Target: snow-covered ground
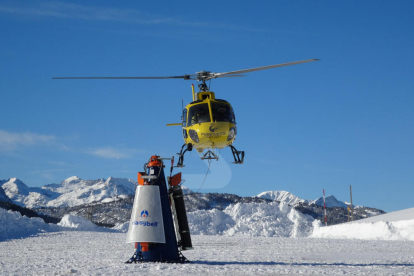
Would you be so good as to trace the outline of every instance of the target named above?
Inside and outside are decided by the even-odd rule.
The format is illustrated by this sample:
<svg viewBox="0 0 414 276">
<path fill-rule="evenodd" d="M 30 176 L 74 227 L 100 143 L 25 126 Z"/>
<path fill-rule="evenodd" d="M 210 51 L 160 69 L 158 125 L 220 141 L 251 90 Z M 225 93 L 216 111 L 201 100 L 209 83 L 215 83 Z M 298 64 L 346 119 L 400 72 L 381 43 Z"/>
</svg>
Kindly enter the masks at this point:
<svg viewBox="0 0 414 276">
<path fill-rule="evenodd" d="M 223 211 L 213 210 L 198 211 L 189 213 L 189 217 L 194 249 L 183 253 L 192 263 L 182 264 L 148 263 L 140 264 L 124 264 L 134 253 L 133 245 L 125 243 L 126 234 L 121 232 L 123 228 L 119 225 L 116 230 L 97 227 L 86 220 L 72 215 L 66 215 L 58 225 L 45 224 L 39 217 L 30 219 L 14 212 L 0 209 L 0 270 L 0 275 L 124 275 L 137 273 L 147 275 L 277 275 L 289 274 L 364 275 L 414 275 L 414 208 L 393 213 L 396 221 L 388 214 L 376 217 L 377 222 L 357 222 L 325 227 L 317 221 L 312 222 L 308 217 L 298 212 L 286 203 L 251 203 L 231 205 Z"/>
<path fill-rule="evenodd" d="M 132 256 L 134 250 L 132 244 L 125 244 L 125 233 L 79 232 L 42 233 L 36 237 L 7 241 L 0 243 L 0 275 L 149 275 L 281 275 L 285 274 L 366 275 L 414 275 L 414 242 L 388 241 L 364 241 L 297 238 L 286 238 L 207 236 L 196 235 L 192 237 L 194 249 L 183 253 L 192 262 L 185 264 L 167 264 L 161 263 L 127 264 L 123 263 Z"/>
</svg>

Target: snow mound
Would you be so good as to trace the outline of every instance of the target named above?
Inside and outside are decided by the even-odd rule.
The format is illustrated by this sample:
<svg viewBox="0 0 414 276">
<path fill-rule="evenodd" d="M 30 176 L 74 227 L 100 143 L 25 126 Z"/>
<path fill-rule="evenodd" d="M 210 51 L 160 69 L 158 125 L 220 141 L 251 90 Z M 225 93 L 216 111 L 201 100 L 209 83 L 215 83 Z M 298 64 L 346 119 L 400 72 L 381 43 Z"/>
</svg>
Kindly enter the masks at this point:
<svg viewBox="0 0 414 276">
<path fill-rule="evenodd" d="M 398 211 L 388 213 L 370 217 L 365 219 L 360 220 L 351 222 L 349 223 L 355 223 L 376 222 L 383 221 L 390 222 L 406 220 L 414 220 L 414 208 L 408 208 L 410 209 L 406 209 Z"/>
<path fill-rule="evenodd" d="M 56 225 L 51 224 L 47 224 L 40 218 L 29 218 L 25 216 L 21 216 L 19 212 L 8 211 L 4 209 L 0 208 L 0 241 L 11 239 L 23 238 L 46 232 L 53 232 L 62 230 L 62 228 Z"/>
<path fill-rule="evenodd" d="M 414 241 L 414 208 L 406 209 L 360 220 L 333 226 L 323 227 L 322 224 L 314 223 L 314 229 L 310 237 L 319 238 L 338 238 L 353 239 L 376 240 L 405 240 Z"/>
<path fill-rule="evenodd" d="M 84 218 L 78 216 L 67 214 L 61 220 L 58 224 L 59 226 L 72 228 L 76 228 L 76 230 L 81 231 L 103 231 L 110 230 L 98 226 L 94 224 L 90 221 Z"/>
<path fill-rule="evenodd" d="M 128 231 L 129 227 L 129 222 L 124 222 L 126 223 L 119 223 L 117 224 L 112 228 L 111 229 L 119 231 L 123 233 L 126 233 Z"/>
<path fill-rule="evenodd" d="M 226 235 L 230 236 L 241 235 L 272 237 L 304 237 L 309 235 L 312 230 L 312 224 L 313 218 L 302 214 L 286 203 L 281 203 L 273 202 L 271 203 L 248 203 L 231 205 L 222 211 L 215 209 L 206 211 L 202 210 L 188 213 L 188 218 L 191 234 L 200 235 Z"/>
<path fill-rule="evenodd" d="M 328 238 L 351 239 L 374 240 L 405 240 L 414 241 L 414 220 L 405 220 L 403 221 L 396 221 L 390 222 L 384 221 L 361 223 L 346 223 L 327 227 L 323 227 L 322 224 L 315 222 L 313 232 L 309 237 L 316 238 Z"/>
</svg>

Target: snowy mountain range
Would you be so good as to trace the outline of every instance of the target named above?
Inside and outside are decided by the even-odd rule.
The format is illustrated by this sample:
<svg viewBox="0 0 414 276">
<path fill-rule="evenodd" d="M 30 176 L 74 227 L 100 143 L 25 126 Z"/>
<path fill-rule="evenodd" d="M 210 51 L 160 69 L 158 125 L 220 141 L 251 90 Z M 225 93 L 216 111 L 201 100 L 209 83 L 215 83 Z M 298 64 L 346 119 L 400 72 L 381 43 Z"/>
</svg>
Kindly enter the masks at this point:
<svg viewBox="0 0 414 276">
<path fill-rule="evenodd" d="M 0 181 L 0 186 L 4 191 L 0 190 L 0 200 L 7 201 L 11 200 L 16 204 L 27 208 L 50 207 L 72 207 L 97 202 L 107 203 L 118 199 L 131 197 L 135 192 L 136 181 L 130 179 L 109 177 L 108 179 L 84 180 L 76 176 L 72 176 L 64 180 L 58 184 L 50 184 L 40 187 L 29 187 L 19 179 L 15 178 Z M 323 206 L 323 197 L 313 200 L 302 199 L 286 191 L 267 191 L 261 193 L 253 198 L 282 202 L 295 206 L 305 204 Z M 332 194 L 325 198 L 327 208 L 340 207 L 346 209 L 347 203 L 336 199 Z M 207 195 L 202 198 L 197 197 L 195 200 L 199 202 L 204 200 L 209 206 L 216 198 L 213 194 Z M 192 194 L 191 190 L 183 186 L 183 190 L 184 194 Z M 225 207 L 221 202 L 223 209 L 234 200 L 243 200 L 240 196 L 238 199 L 231 199 Z"/>
<path fill-rule="evenodd" d="M 135 182 L 130 179 L 109 177 L 108 179 L 84 180 L 78 177 L 74 176 L 64 180 L 58 184 L 50 184 L 40 187 L 29 187 L 19 179 L 15 178 L 1 181 L 0 184 L 6 195 L 16 204 L 21 206 L 30 208 L 41 207 L 70 207 L 99 201 L 110 200 L 119 197 L 123 198 L 135 193 Z"/>
<path fill-rule="evenodd" d="M 78 215 L 87 218 L 100 225 L 110 226 L 129 221 L 134 197 L 136 182 L 130 179 L 109 177 L 108 179 L 86 180 L 74 176 L 68 178 L 57 184 L 50 184 L 39 187 L 29 187 L 19 179 L 15 178 L 0 181 L 0 201 L 11 201 L 19 206 L 33 209 L 39 215 L 48 217 L 51 222 L 60 219 L 67 214 Z M 294 209 L 300 213 L 321 221 L 324 220 L 323 198 L 312 200 L 302 199 L 286 191 L 267 191 L 253 197 L 242 197 L 234 194 L 216 193 L 196 193 L 183 186 L 185 206 L 188 213 L 203 211 L 207 211 L 214 215 L 228 217 L 227 211 L 239 204 L 243 206 L 251 204 L 259 204 L 261 210 L 267 209 L 266 204 L 282 204 Z M 340 201 L 331 195 L 326 197 L 328 224 L 332 225 L 348 221 L 349 217 L 346 202 Z M 354 220 L 365 218 L 385 213 L 384 211 L 373 208 L 359 206 L 354 209 Z M 229 217 L 228 221 L 235 221 Z"/>
<path fill-rule="evenodd" d="M 289 192 L 285 191 L 266 191 L 268 192 L 263 192 L 256 196 L 256 197 L 260 198 L 267 199 L 274 201 L 284 202 L 294 206 L 305 203 L 310 205 L 313 204 L 324 207 L 324 202 L 323 197 L 318 198 L 313 200 L 302 199 L 296 196 Z M 325 198 L 326 208 L 342 207 L 341 208 L 347 209 L 348 203 L 346 202 L 337 200 L 334 195 L 330 195 Z M 362 207 L 361 205 L 356 207 Z"/>
</svg>

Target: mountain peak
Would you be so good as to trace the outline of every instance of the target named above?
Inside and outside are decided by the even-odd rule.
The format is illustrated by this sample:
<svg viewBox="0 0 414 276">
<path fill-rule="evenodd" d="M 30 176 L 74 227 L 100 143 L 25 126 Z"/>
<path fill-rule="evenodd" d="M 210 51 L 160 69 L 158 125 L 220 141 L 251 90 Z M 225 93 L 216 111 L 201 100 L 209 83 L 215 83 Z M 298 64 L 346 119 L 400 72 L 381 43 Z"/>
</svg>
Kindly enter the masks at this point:
<svg viewBox="0 0 414 276">
<path fill-rule="evenodd" d="M 12 201 L 6 194 L 2 187 L 0 185 L 0 201 L 2 201 L 12 203 Z"/>
<path fill-rule="evenodd" d="M 8 178 L 10 179 L 6 182 L 9 182 L 14 183 L 18 185 L 22 185 L 26 186 L 26 184 L 25 184 L 20 180 L 17 178 Z"/>
<path fill-rule="evenodd" d="M 25 197 L 29 195 L 29 187 L 24 183 L 20 180 L 16 178 L 11 178 L 1 186 L 5 193 L 13 202 L 17 204 L 22 205 L 22 203 L 16 203 L 18 202 L 22 202 Z"/>
<path fill-rule="evenodd" d="M 28 186 L 23 182 L 17 178 L 9 178 L 6 182 L 2 184 L 3 189 L 5 189 L 5 187 L 14 187 L 15 189 L 22 190 L 28 190 Z"/>
<path fill-rule="evenodd" d="M 82 180 L 82 179 L 77 176 L 74 176 L 70 177 L 66 179 L 61 182 L 63 184 L 73 184 L 77 183 Z"/>
<path fill-rule="evenodd" d="M 295 205 L 300 202 L 308 202 L 308 200 L 305 200 L 298 197 L 289 192 L 285 191 L 265 191 L 267 192 L 263 192 L 256 196 L 256 197 L 260 198 L 269 199 L 275 201 L 285 202 L 291 205 Z"/>
<path fill-rule="evenodd" d="M 347 208 L 347 204 L 341 201 L 339 201 L 332 195 L 328 195 L 330 196 L 325 197 L 326 207 L 340 207 L 345 209 Z M 324 206 L 323 196 L 311 202 L 312 203 L 320 206 Z"/>
</svg>

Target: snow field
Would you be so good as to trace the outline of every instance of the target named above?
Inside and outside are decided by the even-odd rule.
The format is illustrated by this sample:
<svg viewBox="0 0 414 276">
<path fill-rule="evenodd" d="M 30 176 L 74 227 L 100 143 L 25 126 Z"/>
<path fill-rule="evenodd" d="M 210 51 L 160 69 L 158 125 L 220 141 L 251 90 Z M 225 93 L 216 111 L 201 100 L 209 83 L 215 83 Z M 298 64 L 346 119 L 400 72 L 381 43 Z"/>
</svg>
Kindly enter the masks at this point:
<svg viewBox="0 0 414 276">
<path fill-rule="evenodd" d="M 125 243 L 125 233 L 118 233 L 65 231 L 56 233 L 43 233 L 31 238 L 0 242 L 0 275 L 126 275 L 130 274 L 149 275 L 279 275 L 290 274 L 321 275 L 414 275 L 414 242 L 388 241 L 368 241 L 323 239 L 233 236 L 204 236 L 196 235 L 192 236 L 194 250 L 182 252 L 192 262 L 185 264 L 145 263 L 141 264 L 124 264 L 133 255 L 134 245 Z"/>
<path fill-rule="evenodd" d="M 189 213 L 194 250 L 184 252 L 185 256 L 193 262 L 186 264 L 167 264 L 159 263 L 125 264 L 134 252 L 134 245 L 125 243 L 126 234 L 95 226 L 85 219 L 70 215 L 65 216 L 59 225 L 45 224 L 42 219 L 22 217 L 19 213 L 0 209 L 0 269 L 0 275 L 123 275 L 135 273 L 147 275 L 278 275 L 288 274 L 365 275 L 414 275 L 414 220 L 391 222 L 352 223 L 326 227 L 295 210 L 286 204 L 270 203 L 234 204 L 222 211 L 218 210 L 198 211 Z M 121 224 L 116 227 L 120 231 L 128 229 Z"/>
</svg>

